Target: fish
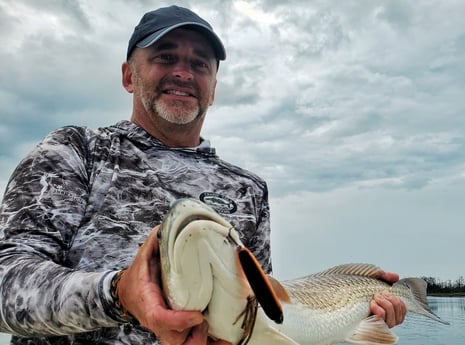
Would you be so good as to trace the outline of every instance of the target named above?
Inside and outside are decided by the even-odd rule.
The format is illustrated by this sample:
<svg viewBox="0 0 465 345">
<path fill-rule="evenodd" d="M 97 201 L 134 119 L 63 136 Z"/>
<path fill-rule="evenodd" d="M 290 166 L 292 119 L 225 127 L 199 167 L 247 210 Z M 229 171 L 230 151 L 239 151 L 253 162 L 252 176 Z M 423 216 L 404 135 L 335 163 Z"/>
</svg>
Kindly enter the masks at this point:
<svg viewBox="0 0 465 345">
<path fill-rule="evenodd" d="M 345 264 L 333 267 L 324 271 L 288 281 L 277 282 L 287 295 L 286 300 L 283 304 L 284 314 L 284 323 L 277 328 L 301 345 L 329 345 L 343 342 L 355 344 L 394 344 L 398 343 L 398 337 L 391 331 L 383 320 L 370 315 L 370 304 L 373 294 L 386 291 L 400 298 L 406 304 L 408 312 L 421 315 L 443 324 L 449 324 L 433 313 L 427 303 L 426 294 L 427 283 L 422 278 L 407 278 L 401 279 L 394 284 L 390 284 L 380 279 L 383 271 L 374 264 Z"/>
<path fill-rule="evenodd" d="M 173 203 L 164 218 L 158 231 L 162 288 L 167 305 L 174 310 L 194 310 L 201 311 L 209 327 L 209 334 L 212 338 L 225 340 L 235 345 L 256 345 L 260 344 L 279 345 L 299 345 L 282 333 L 270 326 L 270 319 L 262 308 L 258 307 L 258 299 L 249 281 L 244 272 L 243 263 L 248 262 L 248 270 L 259 275 L 268 285 L 257 288 L 257 291 L 274 294 L 274 290 L 266 291 L 272 287 L 260 266 L 250 270 L 250 265 L 258 262 L 242 244 L 238 232 L 211 207 L 195 199 L 179 199 Z M 279 315 L 273 319 L 280 322 L 279 311 L 274 313 Z M 244 255 L 246 259 L 241 261 L 240 257 Z"/>
<path fill-rule="evenodd" d="M 420 278 L 404 278 L 393 284 L 386 283 L 380 279 L 383 270 L 372 264 L 342 264 L 317 273 L 286 281 L 280 281 L 264 273 L 253 255 L 243 244 L 237 231 L 211 207 L 195 199 L 179 199 L 173 203 L 162 222 L 158 233 L 159 241 L 162 289 L 168 306 L 176 310 L 197 310 L 202 312 L 208 324 L 210 337 L 227 341 L 235 345 L 328 345 L 344 342 L 356 344 L 395 344 L 399 339 L 382 320 L 370 314 L 370 302 L 374 293 L 387 291 L 401 298 L 407 306 L 408 312 L 419 314 L 441 323 L 448 324 L 432 312 L 426 301 L 426 282 Z"/>
</svg>

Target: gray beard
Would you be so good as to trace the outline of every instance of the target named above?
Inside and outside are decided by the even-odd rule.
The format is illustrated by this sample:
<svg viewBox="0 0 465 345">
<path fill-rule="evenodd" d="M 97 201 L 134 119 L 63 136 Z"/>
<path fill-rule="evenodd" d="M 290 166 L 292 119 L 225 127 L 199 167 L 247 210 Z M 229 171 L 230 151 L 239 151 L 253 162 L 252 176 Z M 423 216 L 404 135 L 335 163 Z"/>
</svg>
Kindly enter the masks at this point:
<svg viewBox="0 0 465 345">
<path fill-rule="evenodd" d="M 159 102 L 153 99 L 149 100 L 142 96 L 142 102 L 146 111 L 154 116 L 160 117 L 168 122 L 172 124 L 180 125 L 184 125 L 188 124 L 192 122 L 199 117 L 201 117 L 203 114 L 198 106 L 191 110 L 187 111 L 183 108 L 182 104 L 176 105 L 169 105 L 163 102 Z"/>
</svg>

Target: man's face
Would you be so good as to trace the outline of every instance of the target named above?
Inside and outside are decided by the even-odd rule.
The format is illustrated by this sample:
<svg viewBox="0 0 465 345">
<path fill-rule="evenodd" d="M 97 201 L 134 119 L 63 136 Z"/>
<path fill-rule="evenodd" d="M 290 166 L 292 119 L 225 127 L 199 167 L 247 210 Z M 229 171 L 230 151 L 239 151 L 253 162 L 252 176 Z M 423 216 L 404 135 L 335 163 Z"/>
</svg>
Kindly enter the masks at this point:
<svg viewBox="0 0 465 345">
<path fill-rule="evenodd" d="M 157 122 L 160 117 L 173 125 L 185 125 L 203 117 L 209 105 L 213 104 L 216 81 L 217 62 L 211 45 L 201 33 L 185 29 L 177 29 L 167 34 L 150 47 L 136 49 L 131 60 L 133 90 L 136 100 L 140 102 L 152 121 Z"/>
</svg>

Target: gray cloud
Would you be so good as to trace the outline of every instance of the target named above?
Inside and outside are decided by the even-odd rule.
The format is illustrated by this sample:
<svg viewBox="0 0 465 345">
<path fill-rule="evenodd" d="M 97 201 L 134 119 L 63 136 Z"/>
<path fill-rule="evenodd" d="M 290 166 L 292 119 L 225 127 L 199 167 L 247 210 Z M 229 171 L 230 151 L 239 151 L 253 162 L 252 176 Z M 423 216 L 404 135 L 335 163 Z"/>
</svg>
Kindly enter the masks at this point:
<svg viewBox="0 0 465 345">
<path fill-rule="evenodd" d="M 296 263 L 309 252 L 302 248 L 309 243 L 319 256 L 326 256 L 317 248 L 325 248 L 336 238 L 345 243 L 356 237 L 355 251 L 382 246 L 383 256 L 369 250 L 382 263 L 399 267 L 403 260 L 418 263 L 408 252 L 390 262 L 386 254 L 403 233 L 398 229 L 409 229 L 408 241 L 426 229 L 425 246 L 432 246 L 427 237 L 435 239 L 434 230 L 458 242 L 465 240 L 457 231 L 464 221 L 458 206 L 464 202 L 457 188 L 465 183 L 465 98 L 465 29 L 463 25 L 464 3 L 436 1 L 412 3 L 401 1 L 229 1 L 211 0 L 203 2 L 185 0 L 178 4 L 193 8 L 210 21 L 225 43 L 228 56 L 220 68 L 215 104 L 209 112 L 203 135 L 211 139 L 221 157 L 256 172 L 268 181 L 272 201 L 278 265 L 290 265 L 282 251 L 295 248 L 291 262 Z M 153 1 L 114 1 L 84 2 L 20 0 L 0 3 L 0 39 L 2 43 L 0 79 L 0 190 L 4 189 L 9 175 L 21 157 L 49 131 L 61 125 L 78 124 L 96 127 L 129 118 L 131 98 L 120 85 L 120 70 L 129 37 L 141 14 L 153 8 Z M 367 260 L 371 257 L 350 255 L 347 249 L 336 247 L 343 254 L 321 260 L 321 265 L 350 260 Z M 377 244 L 370 235 L 371 230 L 379 237 L 392 231 L 392 238 Z M 447 261 L 448 276 L 457 275 L 461 268 Z M 170 1 L 158 1 L 157 6 L 170 5 Z M 443 273 L 438 267 L 431 275 Z M 295 274 L 304 269 L 296 265 Z M 464 262 L 457 255 L 454 262 Z"/>
<path fill-rule="evenodd" d="M 335 6 L 312 2 L 301 7 L 296 1 L 294 7 L 272 2 L 262 2 L 267 15 L 274 15 L 277 21 L 266 28 L 261 27 L 259 21 L 247 29 L 247 38 L 262 35 L 262 41 L 254 48 L 248 71 L 256 80 L 250 83 L 244 77 L 236 79 L 248 87 L 237 90 L 228 89 L 227 96 L 249 92 L 247 101 L 235 107 L 233 118 L 240 123 L 244 149 L 252 142 L 260 160 L 234 158 L 264 172 L 277 193 L 292 193 L 296 190 L 321 191 L 342 187 L 348 183 L 358 183 L 370 185 L 370 181 L 392 181 L 394 188 L 422 188 L 444 174 L 454 174 L 460 171 L 463 158 L 464 136 L 458 129 L 463 127 L 464 103 L 457 100 L 457 92 L 464 89 L 463 66 L 463 30 L 459 25 L 459 16 L 454 16 L 446 29 L 436 16 L 444 16 L 448 6 L 434 13 L 428 5 L 414 10 L 403 2 L 371 2 L 360 5 Z M 232 126 L 222 130 L 221 135 L 234 137 L 238 127 Z M 250 98 L 255 103 L 254 107 L 243 106 Z M 243 107 L 245 116 L 237 115 Z"/>
</svg>

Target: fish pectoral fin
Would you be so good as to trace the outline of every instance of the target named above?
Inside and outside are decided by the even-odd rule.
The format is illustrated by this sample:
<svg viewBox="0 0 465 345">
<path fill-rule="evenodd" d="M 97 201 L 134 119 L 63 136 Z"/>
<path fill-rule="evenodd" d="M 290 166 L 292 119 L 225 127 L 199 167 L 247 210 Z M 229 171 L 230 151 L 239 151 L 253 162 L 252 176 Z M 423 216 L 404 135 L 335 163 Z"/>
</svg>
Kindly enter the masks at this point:
<svg viewBox="0 0 465 345">
<path fill-rule="evenodd" d="M 361 322 L 357 328 L 350 337 L 346 338 L 345 341 L 349 343 L 356 344 L 384 345 L 389 345 L 396 344 L 398 340 L 398 337 L 392 333 L 384 321 L 375 316 L 371 316 Z"/>
<path fill-rule="evenodd" d="M 245 275 L 259 303 L 268 317 L 280 325 L 283 321 L 283 312 L 281 303 L 274 290 L 268 277 L 264 272 L 258 261 L 249 249 L 245 247 L 240 247 L 238 250 L 239 261 Z"/>
<path fill-rule="evenodd" d="M 276 279 L 268 274 L 268 279 L 276 295 L 280 301 L 287 303 L 291 303 L 291 301 L 288 293 L 284 286 Z"/>
</svg>

